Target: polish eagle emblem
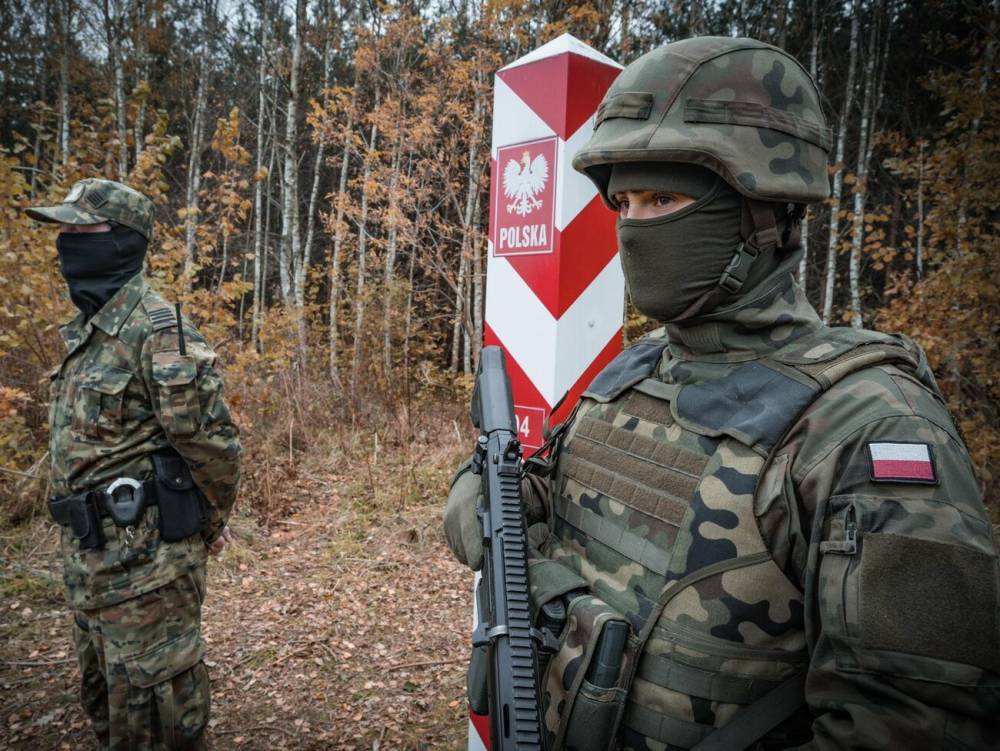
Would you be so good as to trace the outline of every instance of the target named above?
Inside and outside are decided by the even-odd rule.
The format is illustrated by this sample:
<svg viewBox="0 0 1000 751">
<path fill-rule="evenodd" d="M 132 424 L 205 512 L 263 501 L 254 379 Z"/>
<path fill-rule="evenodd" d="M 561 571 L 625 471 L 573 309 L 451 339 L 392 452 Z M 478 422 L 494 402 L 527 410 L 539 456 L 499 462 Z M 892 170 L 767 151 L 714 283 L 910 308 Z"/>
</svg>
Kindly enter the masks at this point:
<svg viewBox="0 0 1000 751">
<path fill-rule="evenodd" d="M 549 173 L 548 163 L 544 155 L 539 154 L 532 161 L 529 151 L 525 150 L 522 154 L 521 160 L 509 159 L 503 171 L 503 188 L 505 196 L 512 201 L 506 205 L 506 211 L 523 217 L 542 207 L 543 202 L 534 196 L 544 190 Z"/>
</svg>

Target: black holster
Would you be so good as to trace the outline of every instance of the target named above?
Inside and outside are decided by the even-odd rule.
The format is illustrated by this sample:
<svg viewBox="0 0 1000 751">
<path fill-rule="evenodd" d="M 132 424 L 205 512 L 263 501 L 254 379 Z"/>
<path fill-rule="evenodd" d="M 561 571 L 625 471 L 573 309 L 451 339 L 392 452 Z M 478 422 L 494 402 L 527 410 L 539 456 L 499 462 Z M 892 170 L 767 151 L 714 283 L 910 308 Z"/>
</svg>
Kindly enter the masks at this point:
<svg viewBox="0 0 1000 751">
<path fill-rule="evenodd" d="M 207 515 L 207 502 L 198 488 L 184 459 L 174 450 L 156 452 L 152 456 L 156 481 L 156 495 L 159 508 L 160 531 L 162 540 L 166 542 L 174 542 L 186 539 L 200 532 L 206 523 Z"/>
<path fill-rule="evenodd" d="M 85 492 L 59 499 L 51 498 L 48 503 L 51 516 L 60 525 L 69 526 L 77 539 L 81 550 L 97 550 L 105 548 L 106 540 L 102 527 L 101 508 L 97 505 L 102 502 L 102 492 Z"/>
</svg>

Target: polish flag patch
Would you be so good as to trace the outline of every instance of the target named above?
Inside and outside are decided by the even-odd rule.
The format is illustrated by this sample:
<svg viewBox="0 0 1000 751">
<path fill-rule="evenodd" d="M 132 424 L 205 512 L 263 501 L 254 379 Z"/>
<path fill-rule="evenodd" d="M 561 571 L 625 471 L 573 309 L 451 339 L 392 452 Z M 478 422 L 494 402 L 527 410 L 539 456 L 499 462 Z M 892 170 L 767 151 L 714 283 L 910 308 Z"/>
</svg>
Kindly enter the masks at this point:
<svg viewBox="0 0 1000 751">
<path fill-rule="evenodd" d="M 929 445 L 925 443 L 897 442 L 868 442 L 867 447 L 871 470 L 871 480 L 876 481 L 885 481 L 936 484 L 937 480 L 933 457 Z"/>
</svg>

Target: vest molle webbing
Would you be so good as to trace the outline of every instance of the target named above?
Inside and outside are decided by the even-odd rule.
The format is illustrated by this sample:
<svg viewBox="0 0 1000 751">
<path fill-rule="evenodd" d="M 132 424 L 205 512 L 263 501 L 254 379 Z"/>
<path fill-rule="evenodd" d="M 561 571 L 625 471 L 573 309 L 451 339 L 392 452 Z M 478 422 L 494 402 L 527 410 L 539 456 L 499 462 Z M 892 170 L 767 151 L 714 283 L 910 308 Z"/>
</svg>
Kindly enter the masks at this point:
<svg viewBox="0 0 1000 751">
<path fill-rule="evenodd" d="M 808 335 L 765 359 L 743 363 L 719 380 L 681 386 L 662 382 L 653 377 L 667 342 L 662 338 L 644 339 L 618 357 L 593 381 L 563 443 L 554 489 L 553 538 L 544 553 L 584 580 L 591 594 L 629 622 L 633 634 L 618 685 L 626 693 L 619 734 L 625 748 L 647 748 L 648 741 L 691 749 L 738 716 L 748 732 L 763 734 L 784 720 L 802 703 L 800 681 L 807 662 L 802 595 L 772 559 L 754 518 L 753 494 L 773 451 L 804 410 L 823 392 L 846 375 L 879 364 L 893 364 L 916 374 L 930 389 L 934 383 L 917 349 L 904 339 L 846 329 Z M 550 707 L 545 720 L 554 735 L 572 710 L 575 697 L 566 693 L 575 662 L 555 657 L 545 681 L 550 700 L 559 696 L 558 708 Z M 799 700 L 790 704 L 787 696 L 797 690 Z"/>
</svg>

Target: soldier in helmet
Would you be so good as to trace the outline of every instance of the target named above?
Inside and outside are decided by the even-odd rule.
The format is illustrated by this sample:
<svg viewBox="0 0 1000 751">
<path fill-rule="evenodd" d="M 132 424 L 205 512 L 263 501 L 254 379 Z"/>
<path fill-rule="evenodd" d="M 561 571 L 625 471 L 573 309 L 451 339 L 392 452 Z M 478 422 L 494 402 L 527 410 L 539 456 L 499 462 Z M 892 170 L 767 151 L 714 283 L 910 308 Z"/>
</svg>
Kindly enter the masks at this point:
<svg viewBox="0 0 1000 751">
<path fill-rule="evenodd" d="M 828 196 L 827 161 L 830 138 L 814 83 L 798 62 L 778 48 L 749 39 L 704 37 L 668 44 L 639 58 L 620 73 L 597 112 L 594 135 L 573 160 L 616 214 L 619 252 L 632 303 L 665 325 L 626 350 L 592 382 L 569 420 L 553 432 L 546 462 L 533 461 L 523 484 L 531 544 L 531 599 L 537 613 L 567 611 L 559 645 L 544 674 L 544 721 L 551 749 L 1000 749 L 1000 645 L 997 550 L 966 448 L 946 409 L 921 350 L 905 337 L 824 326 L 795 281 L 803 208 Z M 461 469 L 453 482 L 445 515 L 446 535 L 457 557 L 477 569 L 483 553 L 476 516 L 478 479 Z M 607 632 L 623 632 L 608 681 Z"/>
<path fill-rule="evenodd" d="M 50 430 L 51 482 L 55 494 L 48 503 L 53 519 L 61 526 L 64 577 L 74 616 L 74 635 L 82 677 L 81 698 L 103 749 L 195 749 L 204 747 L 202 736 L 209 714 L 209 684 L 200 629 L 207 554 L 220 552 L 231 538 L 225 522 L 236 498 L 241 444 L 222 395 L 222 380 L 210 345 L 144 280 L 143 261 L 153 227 L 153 205 L 144 195 L 118 182 L 88 178 L 75 184 L 61 205 L 26 209 L 31 218 L 60 225 L 56 243 L 61 270 L 79 314 L 61 329 L 68 353 L 51 375 Z"/>
</svg>

